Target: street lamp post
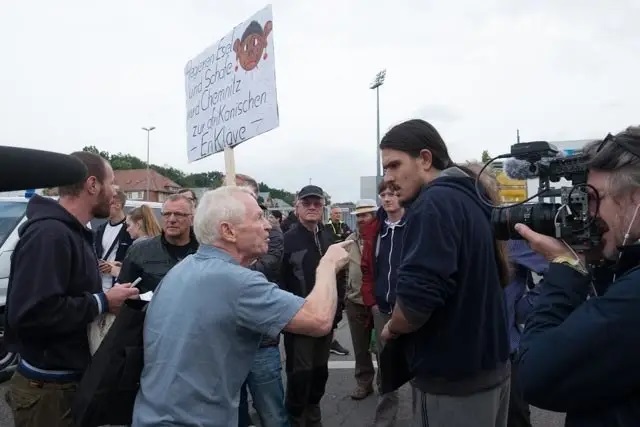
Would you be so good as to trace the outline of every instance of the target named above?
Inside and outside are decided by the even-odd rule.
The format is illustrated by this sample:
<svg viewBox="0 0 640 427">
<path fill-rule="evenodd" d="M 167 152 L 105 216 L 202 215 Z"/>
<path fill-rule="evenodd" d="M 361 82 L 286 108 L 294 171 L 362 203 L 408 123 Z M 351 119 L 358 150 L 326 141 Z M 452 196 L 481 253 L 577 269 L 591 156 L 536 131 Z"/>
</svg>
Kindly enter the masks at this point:
<svg viewBox="0 0 640 427">
<path fill-rule="evenodd" d="M 147 147 L 146 174 L 147 176 L 146 181 L 146 200 L 149 201 L 150 199 L 150 132 L 157 128 L 153 126 L 147 128 L 142 126 L 142 130 L 147 131 Z"/>
<path fill-rule="evenodd" d="M 386 69 L 379 72 L 370 86 L 370 89 L 376 89 L 376 104 L 377 126 L 376 153 L 377 167 L 376 174 L 376 187 L 380 182 L 382 177 L 381 164 L 381 160 L 379 151 L 380 135 L 380 108 L 379 93 L 379 89 L 384 83 L 386 75 Z"/>
</svg>

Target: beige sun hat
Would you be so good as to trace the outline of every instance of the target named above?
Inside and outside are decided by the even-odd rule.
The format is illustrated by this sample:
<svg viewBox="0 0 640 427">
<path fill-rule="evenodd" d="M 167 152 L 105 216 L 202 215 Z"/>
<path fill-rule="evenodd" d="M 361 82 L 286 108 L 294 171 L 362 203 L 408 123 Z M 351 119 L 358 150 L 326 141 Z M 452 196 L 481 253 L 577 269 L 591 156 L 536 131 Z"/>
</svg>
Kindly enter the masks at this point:
<svg viewBox="0 0 640 427">
<path fill-rule="evenodd" d="M 356 205 L 355 210 L 351 212 L 351 215 L 356 215 L 366 213 L 372 213 L 377 212 L 378 208 L 375 200 L 369 199 L 362 199 L 357 201 Z"/>
</svg>

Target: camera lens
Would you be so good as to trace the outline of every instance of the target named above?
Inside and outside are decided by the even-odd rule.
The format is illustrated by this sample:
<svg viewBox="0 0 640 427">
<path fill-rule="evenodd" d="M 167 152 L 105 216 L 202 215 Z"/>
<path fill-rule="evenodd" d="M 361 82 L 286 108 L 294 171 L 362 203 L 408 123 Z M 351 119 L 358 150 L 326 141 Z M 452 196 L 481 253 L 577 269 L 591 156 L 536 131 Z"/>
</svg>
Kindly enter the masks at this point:
<svg viewBox="0 0 640 427">
<path fill-rule="evenodd" d="M 499 240 L 522 239 L 519 233 L 515 231 L 514 226 L 519 223 L 525 224 L 533 230 L 544 235 L 555 236 L 555 230 L 554 219 L 557 211 L 560 207 L 560 204 L 546 203 L 538 203 L 536 204 L 524 204 L 505 209 L 493 209 L 491 216 L 491 221 L 495 237 Z"/>
</svg>

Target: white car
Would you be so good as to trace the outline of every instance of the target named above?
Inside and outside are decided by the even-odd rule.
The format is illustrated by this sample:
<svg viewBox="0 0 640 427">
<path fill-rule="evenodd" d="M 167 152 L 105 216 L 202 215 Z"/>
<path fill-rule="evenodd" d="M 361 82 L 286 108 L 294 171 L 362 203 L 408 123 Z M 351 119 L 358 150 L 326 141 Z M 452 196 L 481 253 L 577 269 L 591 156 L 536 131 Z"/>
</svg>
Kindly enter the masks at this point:
<svg viewBox="0 0 640 427">
<path fill-rule="evenodd" d="M 9 352 L 4 344 L 5 307 L 10 267 L 11 256 L 19 238 L 18 234 L 19 226 L 26 220 L 25 213 L 29 198 L 23 197 L 0 197 L 0 382 L 7 380 L 15 368 L 17 363 L 18 355 Z M 159 220 L 162 203 L 138 201 L 127 201 L 125 207 L 125 213 L 146 203 L 151 207 Z M 90 224 L 90 229 L 96 230 L 106 219 L 93 219 Z"/>
</svg>

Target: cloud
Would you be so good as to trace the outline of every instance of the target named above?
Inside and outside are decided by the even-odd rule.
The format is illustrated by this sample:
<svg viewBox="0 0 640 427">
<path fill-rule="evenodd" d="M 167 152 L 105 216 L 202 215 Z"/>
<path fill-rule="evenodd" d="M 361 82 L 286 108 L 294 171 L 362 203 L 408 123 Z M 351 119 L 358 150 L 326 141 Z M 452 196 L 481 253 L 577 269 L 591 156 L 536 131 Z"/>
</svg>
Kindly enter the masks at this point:
<svg viewBox="0 0 640 427">
<path fill-rule="evenodd" d="M 452 123 L 461 120 L 462 116 L 456 113 L 452 108 L 442 105 L 425 105 L 417 110 L 414 114 L 414 118 L 419 118 L 425 120 L 429 122 Z"/>
<path fill-rule="evenodd" d="M 519 127 L 523 140 L 594 138 L 638 122 L 640 59 L 640 11 L 636 0 L 618 0 L 614 3 L 591 0 L 516 2 L 509 0 L 441 2 L 370 0 L 364 8 L 362 2 L 329 0 L 318 2 L 273 2 L 275 51 L 280 127 L 239 146 L 236 153 L 237 169 L 271 185 L 295 191 L 312 179 L 339 201 L 359 198 L 359 176 L 375 174 L 376 114 L 375 93 L 367 87 L 377 72 L 386 67 L 388 77 L 380 90 L 381 130 L 408 118 L 421 117 L 434 123 L 443 136 L 455 161 L 479 157 L 485 148 L 493 154 L 507 151 Z M 3 44 L 3 77 L 0 81 L 0 137 L 2 143 L 71 152 L 90 144 L 111 152 L 124 152 L 146 158 L 146 136 L 141 126 L 157 126 L 151 137 L 151 161 L 193 172 L 225 169 L 221 154 L 187 164 L 183 68 L 187 61 L 261 8 L 264 1 L 244 0 L 229 3 L 200 0 L 163 0 L 113 1 L 104 4 L 75 0 L 25 2 L 6 2 L 0 15 L 0 37 L 10 42 Z"/>
</svg>

